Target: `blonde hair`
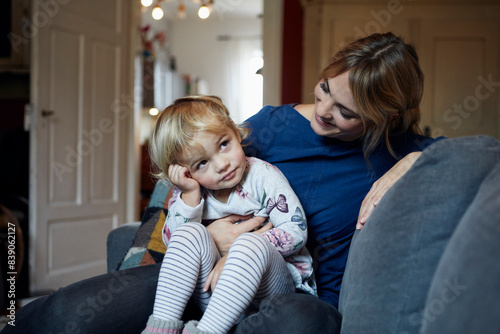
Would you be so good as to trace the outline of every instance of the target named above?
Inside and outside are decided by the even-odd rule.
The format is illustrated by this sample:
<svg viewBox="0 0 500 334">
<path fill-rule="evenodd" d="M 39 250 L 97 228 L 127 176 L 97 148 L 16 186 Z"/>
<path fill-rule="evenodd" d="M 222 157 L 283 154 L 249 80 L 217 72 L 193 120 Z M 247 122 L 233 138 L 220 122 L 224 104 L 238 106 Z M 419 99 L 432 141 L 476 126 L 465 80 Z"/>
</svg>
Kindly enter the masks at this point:
<svg viewBox="0 0 500 334">
<path fill-rule="evenodd" d="M 333 58 L 330 64 L 321 72 L 319 80 L 335 77 L 349 71 L 348 79 L 353 98 L 359 109 L 361 118 L 364 124 L 363 143 L 363 149 L 365 160 L 369 161 L 370 155 L 383 138 L 391 155 L 398 158 L 392 147 L 389 139 L 390 135 L 396 135 L 410 131 L 417 134 L 422 134 L 418 124 L 420 120 L 420 112 L 419 108 L 423 93 L 423 83 L 424 77 L 418 62 L 418 57 L 413 47 L 391 33 L 374 34 L 355 41 L 341 49 Z"/>
<path fill-rule="evenodd" d="M 160 178 L 168 179 L 168 167 L 174 164 L 178 164 L 186 149 L 193 147 L 194 142 L 193 138 L 196 132 L 203 131 L 218 133 L 229 128 L 243 140 L 248 136 L 249 132 L 247 128 L 238 126 L 233 122 L 227 109 L 220 98 L 215 96 L 189 96 L 175 100 L 173 104 L 166 108 L 161 114 L 157 121 L 152 133 L 149 150 L 152 163 L 156 170 L 152 172 L 155 177 Z"/>
</svg>

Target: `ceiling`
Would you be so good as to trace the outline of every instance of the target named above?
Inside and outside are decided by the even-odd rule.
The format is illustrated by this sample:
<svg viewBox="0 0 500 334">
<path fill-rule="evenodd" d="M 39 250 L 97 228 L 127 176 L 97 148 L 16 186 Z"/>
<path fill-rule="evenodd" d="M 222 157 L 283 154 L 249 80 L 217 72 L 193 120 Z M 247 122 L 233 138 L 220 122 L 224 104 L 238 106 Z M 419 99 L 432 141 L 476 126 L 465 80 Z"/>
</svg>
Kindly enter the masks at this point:
<svg viewBox="0 0 500 334">
<path fill-rule="evenodd" d="M 214 0 L 213 8 L 211 16 L 206 20 L 227 20 L 251 18 L 255 18 L 261 16 L 263 11 L 263 0 Z M 161 2 L 161 6 L 164 12 L 164 19 L 171 20 L 175 20 L 179 2 L 184 2 L 186 9 L 186 16 L 185 20 L 199 20 L 197 13 L 200 6 L 200 1 L 186 0 L 165 0 Z M 151 13 L 153 6 L 146 9 L 146 14 L 151 15 Z"/>
</svg>

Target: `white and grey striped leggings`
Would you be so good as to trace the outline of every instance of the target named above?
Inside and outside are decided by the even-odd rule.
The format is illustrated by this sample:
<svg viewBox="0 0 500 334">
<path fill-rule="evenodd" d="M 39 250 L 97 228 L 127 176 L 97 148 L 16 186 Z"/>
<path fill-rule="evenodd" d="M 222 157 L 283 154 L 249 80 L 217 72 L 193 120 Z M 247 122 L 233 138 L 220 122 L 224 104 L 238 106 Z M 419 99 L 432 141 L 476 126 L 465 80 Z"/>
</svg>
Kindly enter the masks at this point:
<svg viewBox="0 0 500 334">
<path fill-rule="evenodd" d="M 198 329 L 216 333 L 225 333 L 229 331 L 253 300 L 259 301 L 268 296 L 283 293 L 290 293 L 295 291 L 294 284 L 284 259 L 274 246 L 262 236 L 254 233 L 246 233 L 239 236 L 230 248 L 226 262 L 217 284 L 213 292 L 203 292 L 203 285 L 207 277 L 220 257 L 219 253 L 213 240 L 205 227 L 198 223 L 185 223 L 174 232 L 169 243 L 160 271 L 153 313 L 155 317 L 165 320 L 180 320 L 188 300 L 193 297 L 204 312 L 203 316 L 198 325 Z"/>
</svg>

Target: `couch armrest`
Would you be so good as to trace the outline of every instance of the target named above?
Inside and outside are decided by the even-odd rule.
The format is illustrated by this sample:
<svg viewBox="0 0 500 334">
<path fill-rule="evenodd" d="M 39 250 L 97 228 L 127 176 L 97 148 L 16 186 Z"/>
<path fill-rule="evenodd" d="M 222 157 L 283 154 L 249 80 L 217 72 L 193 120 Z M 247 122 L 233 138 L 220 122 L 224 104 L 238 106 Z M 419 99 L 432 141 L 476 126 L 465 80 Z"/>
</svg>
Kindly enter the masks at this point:
<svg viewBox="0 0 500 334">
<path fill-rule="evenodd" d="M 141 222 L 132 222 L 119 226 L 111 231 L 108 236 L 107 241 L 107 268 L 108 272 L 115 271 L 117 270 L 119 265 L 122 261 L 127 253 L 133 242 L 141 224 Z"/>
</svg>

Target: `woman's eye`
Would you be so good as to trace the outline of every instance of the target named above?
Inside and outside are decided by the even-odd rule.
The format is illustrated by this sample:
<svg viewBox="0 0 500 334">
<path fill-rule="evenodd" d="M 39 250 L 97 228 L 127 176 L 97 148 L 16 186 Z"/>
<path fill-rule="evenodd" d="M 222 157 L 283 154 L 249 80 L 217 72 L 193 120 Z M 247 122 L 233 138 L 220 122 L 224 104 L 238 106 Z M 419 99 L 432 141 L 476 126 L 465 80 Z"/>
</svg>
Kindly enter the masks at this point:
<svg viewBox="0 0 500 334">
<path fill-rule="evenodd" d="M 344 109 L 342 107 L 338 106 L 337 107 L 339 111 L 339 113 L 344 119 L 349 120 L 353 118 L 354 118 L 354 117 L 346 113 Z"/>
<path fill-rule="evenodd" d="M 347 120 L 349 120 L 353 118 L 352 116 L 348 115 L 340 109 L 340 113 L 343 118 Z"/>
</svg>

